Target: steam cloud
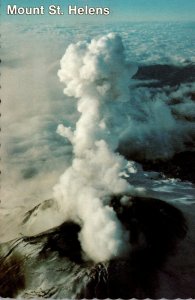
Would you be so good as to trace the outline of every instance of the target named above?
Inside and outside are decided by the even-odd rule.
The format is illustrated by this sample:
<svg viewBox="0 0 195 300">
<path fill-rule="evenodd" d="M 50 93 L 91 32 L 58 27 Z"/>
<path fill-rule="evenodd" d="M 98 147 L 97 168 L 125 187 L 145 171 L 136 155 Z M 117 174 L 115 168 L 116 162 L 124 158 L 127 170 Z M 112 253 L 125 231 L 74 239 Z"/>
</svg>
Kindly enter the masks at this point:
<svg viewBox="0 0 195 300">
<path fill-rule="evenodd" d="M 111 33 L 98 39 L 93 39 L 89 42 L 79 42 L 68 47 L 61 61 L 61 68 L 58 73 L 61 82 L 65 84 L 64 94 L 70 97 L 70 101 L 76 100 L 78 112 L 80 116 L 75 126 L 65 127 L 61 123 L 56 131 L 71 142 L 74 156 L 72 164 L 61 177 L 59 183 L 54 188 L 54 195 L 64 215 L 66 220 L 73 220 L 81 225 L 80 240 L 82 248 L 88 257 L 96 262 L 105 261 L 126 254 L 128 250 L 129 233 L 124 229 L 110 205 L 111 195 L 116 194 L 135 193 L 135 189 L 120 176 L 127 165 L 127 160 L 115 151 L 118 150 L 130 157 L 138 157 L 149 159 L 166 159 L 181 151 L 185 150 L 186 144 L 190 144 L 193 137 L 194 125 L 186 120 L 189 114 L 186 106 L 194 107 L 194 103 L 185 96 L 180 106 L 171 105 L 170 100 L 176 97 L 185 95 L 185 89 L 180 88 L 177 92 L 172 92 L 168 94 L 161 92 L 154 97 L 150 91 L 144 93 L 143 88 L 131 89 L 131 96 L 129 92 L 130 78 L 137 72 L 137 67 L 126 61 L 124 48 L 120 36 Z"/>
<path fill-rule="evenodd" d="M 126 62 L 123 45 L 121 39 L 118 35 L 112 33 L 98 39 L 93 39 L 90 43 L 84 42 L 79 42 L 68 47 L 61 61 L 61 69 L 58 73 L 61 82 L 65 84 L 64 94 L 73 97 L 77 100 L 77 108 L 80 114 L 80 117 L 76 124 L 76 128 L 64 127 L 61 123 L 58 127 L 57 132 L 69 140 L 73 146 L 74 158 L 71 165 L 60 178 L 60 182 L 54 188 L 54 195 L 64 213 L 66 219 L 70 219 L 75 221 L 81 225 L 82 229 L 80 235 L 81 246 L 87 256 L 96 262 L 105 261 L 115 257 L 123 255 L 128 252 L 129 248 L 128 244 L 129 234 L 123 227 L 109 203 L 111 195 L 121 193 L 128 193 L 132 188 L 125 179 L 120 178 L 120 174 L 124 169 L 127 163 L 125 159 L 114 151 L 118 145 L 119 138 L 121 133 L 124 129 L 121 125 L 126 123 L 125 120 L 129 117 L 125 113 L 124 104 L 129 98 L 129 93 L 128 86 L 130 77 L 129 74 L 130 65 Z M 136 68 L 132 66 L 131 77 L 135 73 Z"/>
</svg>

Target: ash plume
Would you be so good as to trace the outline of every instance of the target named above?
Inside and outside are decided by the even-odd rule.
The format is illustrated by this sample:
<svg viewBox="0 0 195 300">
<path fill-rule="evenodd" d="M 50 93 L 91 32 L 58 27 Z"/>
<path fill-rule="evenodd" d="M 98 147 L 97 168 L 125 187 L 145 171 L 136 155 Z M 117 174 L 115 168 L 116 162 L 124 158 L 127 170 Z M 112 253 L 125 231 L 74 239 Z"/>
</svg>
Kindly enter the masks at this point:
<svg viewBox="0 0 195 300">
<path fill-rule="evenodd" d="M 129 232 L 124 229 L 115 212 L 109 205 L 112 194 L 127 193 L 133 190 L 132 186 L 119 176 L 128 162 L 120 155 L 114 152 L 118 145 L 119 138 L 124 129 L 120 124 L 125 124 L 128 117 L 124 109 L 125 102 L 129 99 L 129 90 L 128 85 L 130 77 L 129 72 L 129 65 L 125 58 L 124 49 L 121 39 L 118 35 L 112 33 L 98 39 L 94 39 L 89 42 L 79 42 L 68 47 L 61 61 L 61 68 L 58 73 L 61 82 L 65 85 L 64 94 L 71 97 L 71 101 L 77 101 L 77 110 L 81 114 L 74 128 L 64 127 L 61 123 L 58 127 L 57 132 L 69 140 L 73 146 L 74 157 L 71 165 L 60 178 L 59 182 L 54 188 L 54 196 L 64 214 L 66 220 L 72 220 L 81 225 L 81 231 L 79 236 L 82 248 L 87 257 L 97 262 L 106 261 L 112 258 L 124 255 L 129 252 Z M 132 66 L 131 77 L 137 69 Z"/>
</svg>

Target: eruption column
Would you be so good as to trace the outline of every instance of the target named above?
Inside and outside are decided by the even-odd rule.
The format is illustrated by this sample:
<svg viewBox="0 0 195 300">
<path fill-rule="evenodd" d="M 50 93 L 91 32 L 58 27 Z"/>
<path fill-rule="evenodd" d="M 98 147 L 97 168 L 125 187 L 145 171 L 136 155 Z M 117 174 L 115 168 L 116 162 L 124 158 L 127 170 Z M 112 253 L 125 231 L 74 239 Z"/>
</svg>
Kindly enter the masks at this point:
<svg viewBox="0 0 195 300">
<path fill-rule="evenodd" d="M 114 150 L 118 145 L 119 138 L 124 129 L 128 116 L 125 112 L 125 102 L 129 100 L 129 91 L 128 87 L 130 76 L 133 76 L 135 69 L 131 73 L 131 68 L 125 59 L 124 48 L 121 40 L 118 35 L 112 33 L 97 39 L 93 39 L 90 43 L 84 42 L 79 42 L 68 47 L 61 61 L 61 68 L 58 73 L 61 82 L 65 84 L 64 94 L 75 98 L 77 102 L 77 109 L 80 115 L 74 130 L 69 127 L 64 127 L 61 123 L 58 127 L 57 132 L 66 138 L 72 143 L 74 156 L 72 164 L 64 173 L 60 178 L 59 182 L 54 188 L 54 195 L 58 202 L 60 207 L 64 213 L 65 220 L 72 220 L 81 225 L 80 240 L 82 248 L 87 257 L 97 262 L 105 261 L 120 256 L 125 255 L 129 250 L 129 233 L 124 229 L 112 207 L 109 206 L 110 196 L 114 194 L 129 193 L 133 188 L 119 176 L 128 162 Z"/>
</svg>

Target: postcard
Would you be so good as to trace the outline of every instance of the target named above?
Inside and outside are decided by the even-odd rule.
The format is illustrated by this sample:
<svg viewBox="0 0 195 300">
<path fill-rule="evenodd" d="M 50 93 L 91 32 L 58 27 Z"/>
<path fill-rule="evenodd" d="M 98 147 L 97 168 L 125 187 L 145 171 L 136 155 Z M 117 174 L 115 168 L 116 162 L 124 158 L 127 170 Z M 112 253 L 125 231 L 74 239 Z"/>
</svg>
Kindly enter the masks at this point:
<svg viewBox="0 0 195 300">
<path fill-rule="evenodd" d="M 194 282 L 195 274 L 195 175 L 194 171 L 195 131 L 195 0 L 182 1 L 178 0 L 167 1 L 143 0 L 118 1 L 104 0 L 1 0 L 1 102 L 0 106 L 1 116 L 1 176 L 0 229 L 0 298 L 96 299 L 195 298 Z"/>
</svg>

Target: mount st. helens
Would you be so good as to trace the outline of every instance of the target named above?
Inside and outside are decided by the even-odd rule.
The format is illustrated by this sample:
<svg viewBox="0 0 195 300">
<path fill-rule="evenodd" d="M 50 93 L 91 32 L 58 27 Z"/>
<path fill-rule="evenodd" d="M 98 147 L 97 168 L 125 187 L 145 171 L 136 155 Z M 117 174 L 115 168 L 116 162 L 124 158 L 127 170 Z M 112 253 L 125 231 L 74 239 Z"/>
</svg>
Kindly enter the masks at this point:
<svg viewBox="0 0 195 300">
<path fill-rule="evenodd" d="M 178 116 L 183 116 L 189 114 L 185 107 L 193 107 L 193 101 L 189 96 L 179 107 L 169 102 L 177 92 L 173 91 L 169 94 L 157 93 L 154 97 L 152 91 L 144 93 L 139 81 L 130 78 L 136 77 L 137 67 L 126 60 L 125 50 L 120 36 L 111 33 L 106 36 L 72 44 L 68 47 L 61 61 L 61 68 L 58 73 L 60 80 L 64 86 L 65 101 L 76 101 L 76 108 L 79 113 L 77 121 L 69 126 L 59 125 L 57 131 L 63 138 L 68 139 L 72 146 L 73 157 L 71 164 L 64 172 L 55 186 L 53 198 L 45 201 L 26 213 L 23 219 L 23 237 L 1 245 L 0 290 L 3 297 L 87 298 L 145 298 L 180 297 L 170 275 L 171 280 L 163 279 L 167 268 L 167 260 L 172 278 L 170 256 L 177 248 L 178 242 L 183 240 L 189 244 L 191 232 L 187 235 L 187 227 L 184 215 L 176 206 L 187 203 L 193 205 L 194 199 L 187 198 L 183 190 L 193 190 L 193 186 L 189 183 L 168 180 L 159 173 L 143 171 L 142 166 L 131 160 L 163 160 L 170 159 L 177 153 L 188 150 L 192 145 L 194 125 L 191 121 Z M 48 230 L 52 216 L 62 224 Z M 193 297 L 191 288 L 184 290 L 184 297 Z M 128 85 L 137 85 L 137 89 L 132 92 Z M 178 258 L 188 256 L 184 250 Z M 188 288 L 191 283 L 189 278 Z"/>
</svg>

